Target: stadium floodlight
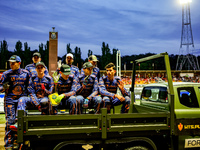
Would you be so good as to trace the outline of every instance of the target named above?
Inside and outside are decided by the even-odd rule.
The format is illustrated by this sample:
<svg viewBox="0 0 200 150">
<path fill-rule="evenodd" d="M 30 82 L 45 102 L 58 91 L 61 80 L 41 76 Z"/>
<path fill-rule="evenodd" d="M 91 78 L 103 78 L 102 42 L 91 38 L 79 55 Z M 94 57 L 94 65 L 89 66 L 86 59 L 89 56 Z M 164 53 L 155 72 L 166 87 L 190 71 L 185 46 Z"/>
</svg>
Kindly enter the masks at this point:
<svg viewBox="0 0 200 150">
<path fill-rule="evenodd" d="M 182 4 L 191 3 L 193 1 L 191 0 L 180 0 L 181 5 Z"/>
</svg>

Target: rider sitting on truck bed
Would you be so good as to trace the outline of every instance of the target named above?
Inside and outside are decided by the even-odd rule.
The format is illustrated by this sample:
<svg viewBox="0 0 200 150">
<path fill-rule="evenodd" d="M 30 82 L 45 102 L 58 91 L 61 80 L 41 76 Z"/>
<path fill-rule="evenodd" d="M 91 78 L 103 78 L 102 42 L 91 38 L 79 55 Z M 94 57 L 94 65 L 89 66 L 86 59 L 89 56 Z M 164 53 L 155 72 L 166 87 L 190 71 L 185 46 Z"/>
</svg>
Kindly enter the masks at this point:
<svg viewBox="0 0 200 150">
<path fill-rule="evenodd" d="M 76 91 L 77 96 L 77 100 L 78 106 L 77 105 L 78 113 L 82 113 L 82 104 L 83 106 L 83 107 L 87 108 L 89 104 L 89 108 L 94 107 L 95 109 L 95 113 L 100 113 L 100 106 L 102 102 L 102 98 L 96 94 L 98 94 L 98 82 L 97 77 L 92 74 L 93 66 L 90 62 L 87 62 L 83 64 L 83 68 L 84 74 L 79 75 L 78 81 L 79 80 L 77 87 L 77 93 Z"/>
<path fill-rule="evenodd" d="M 56 100 L 56 101 L 59 105 L 57 106 L 53 106 L 53 114 L 57 114 L 57 108 L 61 107 L 62 108 L 67 108 L 69 105 L 69 114 L 75 114 L 76 106 L 76 96 L 75 98 L 76 91 L 77 79 L 75 75 L 76 74 L 71 73 L 70 65 L 69 67 L 67 64 L 63 64 L 60 69 L 60 73 L 61 75 L 57 83 L 55 83 L 55 91 L 59 94 Z"/>
<path fill-rule="evenodd" d="M 101 77 L 99 82 L 100 94 L 105 97 L 103 97 L 103 101 L 105 102 L 105 107 L 107 107 L 107 112 L 110 113 L 110 108 L 118 105 L 123 104 L 122 108 L 121 109 L 121 113 L 128 113 L 129 109 L 130 101 L 130 96 L 128 92 L 124 87 L 124 85 L 120 77 L 115 76 L 116 71 L 115 68 L 116 68 L 114 64 L 113 63 L 109 63 L 105 68 L 106 70 L 107 76 L 105 76 Z M 117 90 L 118 86 L 123 96 L 116 94 L 117 92 Z"/>
<path fill-rule="evenodd" d="M 90 55 L 88 58 L 88 62 L 90 62 L 93 66 L 92 75 L 96 77 L 97 77 L 99 83 L 100 74 L 100 70 L 97 66 L 98 59 L 97 58 L 95 55 Z M 84 74 L 83 67 L 81 70 L 81 74 Z"/>
<path fill-rule="evenodd" d="M 49 113 L 49 102 L 48 95 L 52 93 L 54 86 L 52 77 L 48 75 L 45 75 L 45 64 L 42 62 L 38 62 L 37 64 L 36 62 L 36 67 L 37 75 L 33 76 L 30 78 L 29 83 L 28 90 L 30 97 L 21 97 L 18 102 L 18 106 L 17 110 L 23 110 L 27 109 L 26 107 L 32 106 L 38 108 L 42 115 L 48 115 Z"/>
</svg>

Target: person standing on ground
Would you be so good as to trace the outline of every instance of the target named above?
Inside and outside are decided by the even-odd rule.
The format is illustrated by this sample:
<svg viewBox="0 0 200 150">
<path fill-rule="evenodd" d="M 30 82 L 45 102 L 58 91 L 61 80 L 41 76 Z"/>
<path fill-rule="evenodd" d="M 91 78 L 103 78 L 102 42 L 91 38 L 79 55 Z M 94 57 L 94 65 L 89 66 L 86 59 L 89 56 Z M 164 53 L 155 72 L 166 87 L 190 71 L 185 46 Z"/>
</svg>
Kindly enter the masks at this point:
<svg viewBox="0 0 200 150">
<path fill-rule="evenodd" d="M 18 101 L 19 98 L 23 96 L 27 96 L 27 88 L 29 83 L 30 75 L 28 71 L 20 68 L 21 60 L 21 59 L 19 56 L 15 55 L 12 56 L 11 56 L 9 60 L 8 60 L 10 64 L 10 69 L 4 72 L 3 73 L 0 80 L 0 92 L 4 92 L 6 93 L 4 109 L 5 113 L 6 120 L 5 135 L 5 149 L 12 149 L 14 140 L 16 140 L 14 135 L 16 133 L 9 129 L 11 125 L 15 124 L 16 120 L 16 113 Z"/>
</svg>

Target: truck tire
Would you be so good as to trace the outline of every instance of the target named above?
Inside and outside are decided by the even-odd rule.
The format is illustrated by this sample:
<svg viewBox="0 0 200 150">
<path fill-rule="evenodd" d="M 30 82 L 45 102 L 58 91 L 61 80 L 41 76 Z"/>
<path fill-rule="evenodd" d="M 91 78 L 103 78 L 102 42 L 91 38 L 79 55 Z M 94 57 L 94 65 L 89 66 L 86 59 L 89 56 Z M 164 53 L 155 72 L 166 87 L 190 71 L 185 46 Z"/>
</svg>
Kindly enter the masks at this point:
<svg viewBox="0 0 200 150">
<path fill-rule="evenodd" d="M 124 150 L 149 150 L 149 148 L 142 146 L 135 146 L 131 147 Z"/>
</svg>

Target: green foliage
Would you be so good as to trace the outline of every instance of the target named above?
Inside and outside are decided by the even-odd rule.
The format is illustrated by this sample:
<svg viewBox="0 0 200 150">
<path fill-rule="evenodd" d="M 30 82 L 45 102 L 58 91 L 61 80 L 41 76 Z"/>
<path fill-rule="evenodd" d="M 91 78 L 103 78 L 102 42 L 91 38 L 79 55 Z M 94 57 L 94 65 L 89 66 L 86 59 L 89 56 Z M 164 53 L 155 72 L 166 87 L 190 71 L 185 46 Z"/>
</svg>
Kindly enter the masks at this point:
<svg viewBox="0 0 200 150">
<path fill-rule="evenodd" d="M 32 61 L 31 57 L 32 58 L 31 50 L 30 52 L 30 47 L 28 47 L 28 43 L 26 41 L 24 44 L 24 52 L 23 63 L 23 67 L 22 65 L 23 69 L 26 65 L 31 63 Z"/>
<path fill-rule="evenodd" d="M 76 46 L 73 53 L 72 49 L 70 48 L 70 44 L 71 43 L 67 44 L 67 49 L 66 47 L 67 53 L 72 53 L 74 56 L 73 60 L 74 59 L 73 65 L 77 66 L 80 70 L 82 67 L 83 61 L 81 57 L 81 49 L 77 47 Z M 63 63 L 66 63 L 66 54 L 63 56 L 62 57 Z"/>
<path fill-rule="evenodd" d="M 88 53 L 88 57 L 92 55 L 93 53 L 89 48 Z"/>
<path fill-rule="evenodd" d="M 6 41 L 4 39 L 3 42 L 1 40 L 0 53 L 0 69 L 7 69 L 8 67 L 8 65 L 7 60 L 8 60 L 10 56 L 9 57 L 8 45 Z"/>
<path fill-rule="evenodd" d="M 171 66 L 171 70 L 176 70 L 176 65 L 175 64 L 177 63 L 178 55 L 170 54 L 172 55 L 169 55 L 170 62 Z M 173 64 L 173 65 L 172 66 L 172 64 Z"/>
<path fill-rule="evenodd" d="M 23 61 L 23 52 L 22 47 L 22 43 L 19 39 L 19 42 L 18 40 L 15 46 L 14 54 L 18 55 Z"/>
<path fill-rule="evenodd" d="M 113 49 L 113 55 L 112 53 L 111 63 L 112 61 L 115 65 L 116 63 L 116 56 L 118 49 Z"/>
<path fill-rule="evenodd" d="M 46 65 L 48 68 L 49 52 L 49 41 L 47 41 L 45 45 L 43 43 L 39 44 L 39 50 L 37 50 L 31 51 L 31 48 L 29 47 L 27 42 L 24 43 L 24 51 L 22 45 L 22 43 L 20 40 L 16 42 L 15 48 L 13 52 L 8 51 L 8 46 L 7 42 L 4 40 L 0 42 L 0 69 L 9 69 L 9 65 L 7 62 L 11 55 L 15 54 L 18 55 L 22 59 L 22 63 L 21 67 L 23 68 L 27 65 L 31 63 L 32 63 L 32 54 L 37 51 L 41 52 L 42 60 Z M 101 46 L 102 54 L 103 55 L 96 55 L 99 61 L 98 63 L 98 67 L 102 70 L 104 70 L 104 68 L 108 63 L 112 62 L 116 65 L 116 54 L 118 50 L 119 49 L 112 49 L 112 54 L 109 45 L 104 42 L 102 42 L 102 48 Z M 144 63 L 138 64 L 138 66 L 136 66 L 136 69 L 145 70 L 165 70 L 164 66 L 165 66 L 163 59 L 159 58 L 159 59 L 152 60 Z M 131 70 L 132 68 L 132 64 L 131 62 L 137 59 L 143 58 L 149 56 L 156 54 L 154 53 L 147 53 L 145 54 L 134 55 L 128 56 L 122 56 L 121 59 L 121 69 L 124 70 L 124 64 L 126 64 L 126 70 Z M 73 64 L 77 66 L 78 66 L 80 70 L 84 61 L 81 57 L 81 50 L 79 47 L 75 47 L 74 52 L 74 54 L 70 47 L 70 43 L 68 43 L 66 49 L 67 53 L 72 53 L 74 56 L 74 62 Z M 173 70 L 175 70 L 178 57 L 178 55 L 177 55 L 171 54 L 173 55 L 169 55 L 170 62 L 172 71 Z M 89 48 L 88 53 L 88 57 L 94 53 Z M 66 54 L 62 57 L 63 63 L 65 63 Z M 199 63 L 200 61 L 200 56 L 197 57 L 198 61 Z M 88 61 L 86 57 L 85 61 Z"/>
<path fill-rule="evenodd" d="M 116 56 L 118 49 L 115 49 L 115 47 L 112 51 L 112 55 L 111 52 L 111 51 L 108 44 L 105 44 L 105 42 L 102 43 L 102 49 L 101 47 L 102 51 L 102 56 L 100 56 L 99 61 L 100 59 L 101 63 L 99 63 L 99 67 L 101 70 L 106 68 L 103 68 L 109 63 L 111 62 L 115 64 L 116 64 Z"/>
<path fill-rule="evenodd" d="M 49 41 L 47 41 L 45 46 L 43 43 L 39 44 L 39 52 L 41 55 L 41 61 L 44 62 L 48 69 L 48 64 L 49 60 L 48 62 L 49 54 Z M 32 54 L 31 57 L 32 59 Z"/>
<path fill-rule="evenodd" d="M 39 45 L 39 53 L 41 54 L 41 58 L 43 62 L 44 54 L 43 43 L 42 43 L 40 44 Z"/>
<path fill-rule="evenodd" d="M 105 44 L 105 42 L 102 43 L 102 49 L 101 47 L 102 51 L 101 64 L 100 69 L 103 69 L 107 64 L 111 62 L 111 57 L 112 59 L 111 55 L 112 57 L 110 49 L 108 44 Z"/>
<path fill-rule="evenodd" d="M 47 41 L 45 47 L 44 54 L 43 61 L 47 67 L 48 69 L 49 67 L 49 41 Z"/>
<path fill-rule="evenodd" d="M 72 49 L 70 48 L 70 44 L 71 43 L 67 44 L 67 49 L 66 47 L 67 53 L 72 53 Z"/>
<path fill-rule="evenodd" d="M 133 55 L 131 56 L 126 56 L 122 57 L 121 63 L 122 61 L 122 67 L 121 65 L 122 69 L 123 71 L 124 69 L 124 64 L 126 64 L 126 70 L 131 70 L 132 68 L 132 61 L 136 59 L 134 58 L 137 56 Z M 136 69 L 139 69 L 137 66 Z M 115 55 L 116 55 L 116 54 L 115 53 Z"/>
<path fill-rule="evenodd" d="M 21 67 L 21 68 L 25 68 L 25 66 L 31 63 L 32 63 L 32 54 L 38 50 L 31 51 L 31 48 L 29 47 L 27 42 L 24 43 L 24 51 L 22 45 L 23 45 L 21 41 L 17 41 L 15 47 L 14 52 L 12 52 L 8 51 L 8 45 L 6 41 L 4 39 L 0 44 L 0 69 L 9 69 L 9 65 L 8 62 L 7 62 L 11 55 L 15 55 L 13 54 L 20 56 L 21 60 L 22 60 Z M 39 52 L 41 53 L 42 59 L 42 60 L 47 66 L 48 68 L 48 58 L 49 46 L 49 42 L 48 40 L 45 46 L 42 42 L 39 46 Z M 42 48 L 45 47 L 45 50 Z"/>
<path fill-rule="evenodd" d="M 79 67 L 80 70 L 82 66 L 81 52 L 80 48 L 76 47 L 75 46 L 74 60 L 74 66 L 75 64 L 78 68 Z"/>
</svg>

